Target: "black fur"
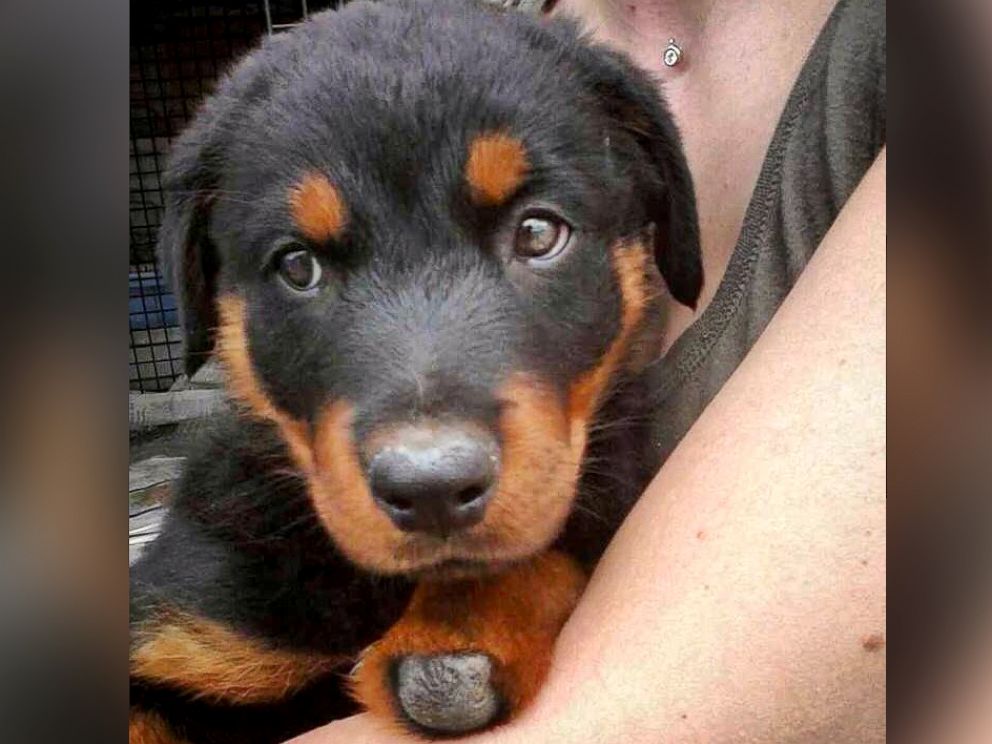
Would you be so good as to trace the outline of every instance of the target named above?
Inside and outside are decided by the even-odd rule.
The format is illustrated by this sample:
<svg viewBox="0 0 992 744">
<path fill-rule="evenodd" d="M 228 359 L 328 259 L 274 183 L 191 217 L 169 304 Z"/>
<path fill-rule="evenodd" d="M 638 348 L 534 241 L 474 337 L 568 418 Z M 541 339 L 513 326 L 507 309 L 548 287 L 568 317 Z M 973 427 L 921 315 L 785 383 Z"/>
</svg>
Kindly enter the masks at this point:
<svg viewBox="0 0 992 744">
<path fill-rule="evenodd" d="M 523 369 L 555 384 L 559 394 L 602 357 L 618 330 L 622 309 L 609 251 L 619 239 L 651 234 L 661 275 L 675 299 L 693 306 L 702 283 L 693 190 L 675 128 L 650 79 L 618 55 L 590 44 L 566 21 L 543 22 L 463 0 L 384 0 L 316 16 L 297 30 L 268 40 L 225 79 L 174 149 L 166 184 L 167 208 L 159 245 L 182 304 L 189 371 L 195 370 L 213 349 L 217 294 L 235 290 L 246 299 L 252 362 L 269 398 L 295 418 L 311 422 L 327 400 L 356 402 L 355 437 L 412 412 L 465 417 L 492 424 L 500 412 L 494 389 L 508 372 Z M 132 624 L 137 627 L 160 606 L 177 606 L 278 646 L 354 656 L 397 620 L 412 588 L 410 578 L 374 576 L 344 559 L 314 513 L 305 487 L 273 426 L 231 413 L 195 444 L 164 532 L 132 571 Z M 642 380 L 625 372 L 597 416 L 574 510 L 557 544 L 591 566 L 657 466 L 639 406 Z M 240 707 L 188 701 L 180 692 L 134 682 L 132 704 L 160 712 L 193 742 L 276 742 L 346 710 L 335 674 L 279 705 Z M 317 298 L 295 296 L 275 278 L 267 259 L 278 240 L 295 234 L 286 203 L 287 190 L 309 169 L 330 175 L 350 210 L 346 236 L 337 244 L 314 246 L 330 283 Z M 505 130 L 525 143 L 532 171 L 522 190 L 501 207 L 475 207 L 464 188 L 464 157 L 475 134 Z M 525 205 L 554 206 L 575 226 L 571 247 L 553 266 L 534 268 L 511 262 L 501 248 Z"/>
</svg>

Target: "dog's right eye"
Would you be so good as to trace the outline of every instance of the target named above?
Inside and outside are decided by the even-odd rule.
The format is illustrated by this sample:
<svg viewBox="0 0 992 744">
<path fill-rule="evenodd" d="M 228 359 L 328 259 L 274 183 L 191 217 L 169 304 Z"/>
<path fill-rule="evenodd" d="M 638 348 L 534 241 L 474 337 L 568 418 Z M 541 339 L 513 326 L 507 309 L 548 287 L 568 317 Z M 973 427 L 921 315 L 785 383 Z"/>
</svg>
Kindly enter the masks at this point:
<svg viewBox="0 0 992 744">
<path fill-rule="evenodd" d="M 525 215 L 518 225 L 513 240 L 513 249 L 516 256 L 522 260 L 534 262 L 549 262 L 562 253 L 569 241 L 571 234 L 571 227 L 562 219 L 548 211 L 536 211 Z"/>
<path fill-rule="evenodd" d="M 301 246 L 296 245 L 285 250 L 279 255 L 276 266 L 277 272 L 282 279 L 291 289 L 301 292 L 305 292 L 315 289 L 321 281 L 322 275 L 322 267 L 313 252 Z"/>
</svg>

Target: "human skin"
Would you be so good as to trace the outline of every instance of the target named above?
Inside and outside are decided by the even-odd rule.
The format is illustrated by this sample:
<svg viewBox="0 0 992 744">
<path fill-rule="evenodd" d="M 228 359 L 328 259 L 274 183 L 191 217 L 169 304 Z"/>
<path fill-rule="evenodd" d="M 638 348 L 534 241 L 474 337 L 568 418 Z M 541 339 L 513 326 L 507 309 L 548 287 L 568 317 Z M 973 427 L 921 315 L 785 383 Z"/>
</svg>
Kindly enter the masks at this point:
<svg viewBox="0 0 992 744">
<path fill-rule="evenodd" d="M 465 741 L 510 744 L 629 742 L 880 742 L 885 740 L 885 155 L 884 150 L 842 211 L 800 279 L 753 349 L 673 453 L 614 539 L 559 640 L 550 677 L 534 705 L 512 724 Z M 832 3 L 815 0 L 786 4 L 715 4 L 705 12 L 661 0 L 649 8 L 647 31 L 623 37 L 622 27 L 589 15 L 599 36 L 624 47 L 640 62 L 655 30 L 660 38 L 679 22 L 687 22 L 685 38 L 707 38 L 706 56 L 687 45 L 686 69 L 667 81 L 666 92 L 683 131 L 697 189 L 710 300 L 732 250 L 765 151 L 788 91 Z M 383 744 L 410 740 L 386 731 L 368 716 L 355 716 L 294 740 L 300 744 L 340 741 Z M 762 53 L 762 75 L 750 58 L 736 71 L 749 32 Z M 669 328 L 672 339 L 694 319 L 675 310 Z"/>
</svg>

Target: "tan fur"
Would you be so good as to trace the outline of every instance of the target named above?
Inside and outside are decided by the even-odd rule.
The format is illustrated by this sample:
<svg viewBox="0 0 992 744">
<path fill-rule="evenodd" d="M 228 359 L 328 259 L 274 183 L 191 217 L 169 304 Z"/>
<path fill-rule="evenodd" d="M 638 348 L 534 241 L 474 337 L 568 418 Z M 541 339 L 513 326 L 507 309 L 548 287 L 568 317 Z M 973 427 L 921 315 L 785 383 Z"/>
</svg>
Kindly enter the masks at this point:
<svg viewBox="0 0 992 744">
<path fill-rule="evenodd" d="M 129 744 L 186 744 L 185 740 L 175 735 L 163 719 L 155 713 L 145 711 L 135 710 L 130 713 L 129 720 Z"/>
<path fill-rule="evenodd" d="M 316 471 L 308 483 L 316 510 L 340 549 L 355 562 L 371 567 L 391 565 L 396 545 L 404 536 L 375 504 L 358 457 L 351 428 L 353 413 L 352 406 L 342 400 L 328 405 L 316 426 L 314 447 Z"/>
<path fill-rule="evenodd" d="M 636 330 L 643 320 L 649 301 L 648 280 L 646 276 L 647 252 L 644 244 L 636 243 L 621 243 L 613 249 L 613 263 L 615 275 L 621 292 L 621 312 L 620 329 L 598 364 L 573 383 L 569 392 L 568 412 L 571 429 L 571 440 L 573 452 L 578 459 L 583 456 L 588 434 L 588 426 L 610 382 L 623 360 Z"/>
<path fill-rule="evenodd" d="M 304 175 L 300 181 L 291 188 L 288 198 L 293 219 L 303 234 L 311 240 L 320 243 L 341 238 L 348 219 L 345 203 L 340 193 L 325 175 L 313 171 Z"/>
<path fill-rule="evenodd" d="M 529 375 L 517 373 L 502 386 L 500 397 L 504 405 L 499 424 L 502 442 L 502 466 L 495 495 L 489 505 L 483 525 L 513 557 L 523 557 L 545 547 L 557 534 L 571 507 L 579 472 L 579 459 L 570 447 L 568 421 L 558 393 Z"/>
<path fill-rule="evenodd" d="M 312 472 L 314 466 L 310 440 L 309 428 L 306 423 L 296 420 L 276 407 L 266 394 L 252 366 L 248 341 L 245 329 L 245 304 L 243 299 L 237 295 L 229 294 L 218 298 L 218 310 L 220 321 L 217 337 L 217 353 L 225 371 L 228 389 L 236 400 L 251 414 L 258 418 L 270 421 L 276 424 L 295 462 L 304 473 Z"/>
<path fill-rule="evenodd" d="M 397 544 L 404 536 L 375 505 L 358 459 L 351 431 L 351 406 L 343 401 L 330 404 L 318 419 L 312 437 L 308 426 L 278 409 L 265 393 L 252 365 L 245 328 L 245 304 L 239 296 L 229 294 L 218 298 L 220 321 L 217 342 L 218 353 L 226 373 L 229 391 L 249 414 L 276 424 L 295 462 L 307 480 L 309 493 L 318 514 L 339 548 L 354 561 L 363 565 L 401 571 L 406 565 L 393 557 Z"/>
<path fill-rule="evenodd" d="M 561 553 L 548 552 L 493 577 L 445 583 L 423 582 L 418 586 L 404 617 L 365 653 L 352 678 L 352 691 L 355 698 L 368 709 L 383 719 L 397 716 L 388 679 L 389 666 L 393 660 L 406 655 L 478 651 L 488 653 L 497 663 L 494 682 L 509 704 L 511 715 L 515 715 L 534 698 L 547 674 L 555 641 L 562 626 L 570 615 L 584 587 L 586 577 L 574 561 Z"/>
<path fill-rule="evenodd" d="M 526 151 L 520 140 L 504 133 L 492 132 L 475 137 L 470 146 L 465 174 L 472 198 L 478 204 L 485 206 L 497 206 L 507 200 L 522 184 L 529 167 Z"/>
<path fill-rule="evenodd" d="M 225 627 L 218 622 L 171 610 L 143 630 L 131 654 L 130 673 L 138 679 L 176 687 L 200 698 L 237 703 L 253 703 L 279 700 L 338 666 L 344 660 L 319 655 L 273 648 L 263 640 L 249 637 Z"/>
</svg>

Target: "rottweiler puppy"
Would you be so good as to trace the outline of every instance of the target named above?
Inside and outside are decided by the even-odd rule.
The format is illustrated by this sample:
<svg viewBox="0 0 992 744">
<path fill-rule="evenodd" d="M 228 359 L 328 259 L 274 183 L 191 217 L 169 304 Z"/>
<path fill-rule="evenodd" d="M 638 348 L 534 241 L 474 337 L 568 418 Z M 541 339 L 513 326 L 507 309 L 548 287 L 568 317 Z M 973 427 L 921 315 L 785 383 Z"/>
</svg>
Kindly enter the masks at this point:
<svg viewBox="0 0 992 744">
<path fill-rule="evenodd" d="M 658 465 L 646 428 L 644 365 L 658 354 L 662 296 L 693 306 L 702 282 L 693 189 L 675 128 L 651 80 L 621 56 L 589 43 L 570 22 L 538 20 L 465 0 L 385 0 L 318 15 L 291 32 L 267 40 L 224 79 L 172 153 L 160 247 L 179 295 L 190 370 L 213 352 L 223 364 L 234 408 L 196 440 L 162 534 L 131 571 L 131 742 L 277 742 L 361 706 L 427 738 L 457 735 L 509 720 L 535 696 L 547 670 L 554 642 L 599 555 Z"/>
</svg>

